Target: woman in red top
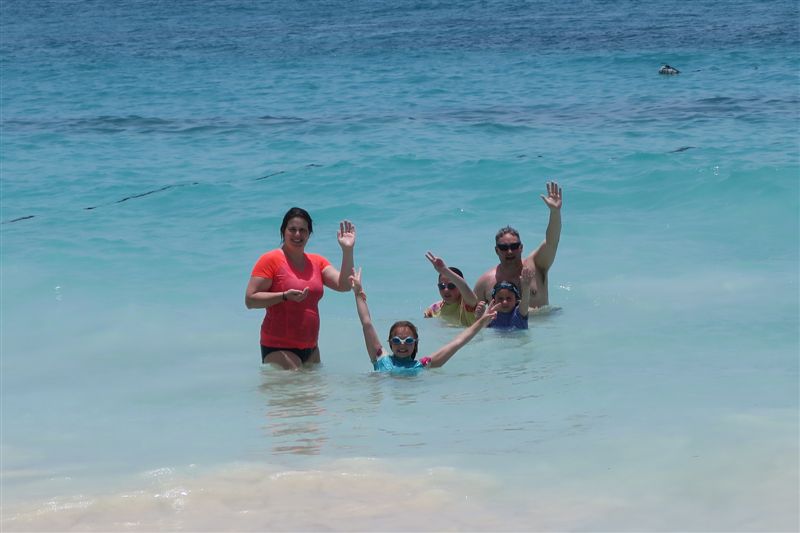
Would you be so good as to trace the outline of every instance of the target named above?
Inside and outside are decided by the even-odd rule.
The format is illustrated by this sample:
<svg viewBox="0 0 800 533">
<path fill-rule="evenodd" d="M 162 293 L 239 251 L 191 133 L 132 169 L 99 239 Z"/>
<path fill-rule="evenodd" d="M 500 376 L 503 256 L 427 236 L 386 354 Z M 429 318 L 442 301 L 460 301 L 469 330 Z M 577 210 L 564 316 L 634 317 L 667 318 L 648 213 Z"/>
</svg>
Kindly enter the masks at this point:
<svg viewBox="0 0 800 533">
<path fill-rule="evenodd" d="M 245 302 L 247 308 L 266 308 L 266 314 L 261 327 L 260 342 L 263 363 L 272 363 L 284 369 L 298 369 L 307 363 L 311 364 L 320 362 L 319 350 L 317 346 L 319 327 L 318 301 L 322 298 L 324 286 L 340 292 L 348 292 L 351 287 L 348 276 L 353 267 L 353 250 L 355 242 L 355 226 L 347 220 L 341 222 L 337 237 L 342 250 L 341 270 L 337 270 L 322 255 L 305 253 L 304 249 L 313 231 L 312 219 L 305 209 L 293 207 L 285 215 L 280 229 L 282 246 L 262 255 L 254 266 L 246 291 Z"/>
</svg>

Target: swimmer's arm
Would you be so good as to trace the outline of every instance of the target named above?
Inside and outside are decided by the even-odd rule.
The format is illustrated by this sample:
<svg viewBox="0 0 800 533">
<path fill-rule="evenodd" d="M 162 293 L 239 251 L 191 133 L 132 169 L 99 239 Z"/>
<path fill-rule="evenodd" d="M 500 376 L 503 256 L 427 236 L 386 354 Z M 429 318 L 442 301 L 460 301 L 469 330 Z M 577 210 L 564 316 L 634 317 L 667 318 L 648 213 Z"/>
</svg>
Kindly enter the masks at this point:
<svg viewBox="0 0 800 533">
<path fill-rule="evenodd" d="M 327 266 L 322 272 L 323 282 L 327 287 L 340 292 L 346 292 L 350 290 L 351 285 L 349 279 L 350 274 L 354 266 L 355 225 L 349 221 L 345 220 L 340 223 L 340 228 L 337 234 L 337 239 L 342 249 L 342 258 L 341 267 L 338 271 L 331 265 Z"/>
<path fill-rule="evenodd" d="M 372 322 L 366 299 L 366 295 L 361 284 L 361 268 L 357 271 L 351 267 L 352 274 L 349 278 L 355 298 L 357 311 L 362 327 L 366 348 L 371 361 L 374 363 L 382 353 L 382 349 L 380 341 Z"/>
<path fill-rule="evenodd" d="M 352 272 L 354 263 L 353 258 L 353 253 L 352 248 L 348 252 L 343 249 L 341 271 L 330 265 L 326 266 L 322 271 L 322 279 L 325 286 L 333 290 L 340 292 L 346 292 L 350 290 L 350 284 L 347 272 Z"/>
<path fill-rule="evenodd" d="M 529 257 L 538 269 L 544 273 L 547 272 L 554 262 L 560 238 L 562 226 L 561 220 L 562 190 L 556 182 L 547 182 L 547 196 L 541 194 L 541 197 L 550 210 L 550 214 L 548 224 L 546 231 L 545 239 L 540 245 Z"/>
<path fill-rule="evenodd" d="M 456 286 L 461 294 L 463 303 L 469 307 L 473 307 L 477 304 L 478 300 L 475 294 L 464 279 L 457 273 L 447 266 L 443 259 L 434 255 L 432 252 L 428 251 L 425 256 L 431 263 L 435 270 L 440 274 L 451 280 Z"/>
<path fill-rule="evenodd" d="M 303 290 L 290 289 L 282 292 L 268 292 L 272 285 L 272 279 L 253 276 L 248 283 L 245 296 L 245 304 L 248 309 L 252 309 L 267 308 L 284 302 L 288 300 L 299 302 L 306 298 L 310 289 L 308 287 Z"/>
<path fill-rule="evenodd" d="M 463 304 L 468 307 L 473 308 L 477 305 L 478 301 L 476 294 L 463 278 L 455 272 L 448 268 L 445 275 L 454 283 L 461 293 Z"/>
<path fill-rule="evenodd" d="M 464 346 L 484 327 L 488 324 L 496 317 L 499 304 L 491 306 L 475 323 L 460 332 L 453 340 L 429 356 L 431 360 L 430 367 L 442 367 L 458 350 Z"/>
</svg>

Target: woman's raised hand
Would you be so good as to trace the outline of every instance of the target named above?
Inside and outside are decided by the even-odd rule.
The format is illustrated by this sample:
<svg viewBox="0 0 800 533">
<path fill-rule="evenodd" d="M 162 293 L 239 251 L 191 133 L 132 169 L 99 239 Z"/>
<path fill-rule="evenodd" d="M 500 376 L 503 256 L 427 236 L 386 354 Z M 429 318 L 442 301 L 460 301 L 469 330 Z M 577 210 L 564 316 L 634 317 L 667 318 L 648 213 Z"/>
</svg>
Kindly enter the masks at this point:
<svg viewBox="0 0 800 533">
<path fill-rule="evenodd" d="M 337 233 L 337 239 L 342 249 L 353 248 L 355 243 L 356 232 L 354 224 L 347 220 L 343 220 L 340 224 L 340 227 Z"/>
</svg>

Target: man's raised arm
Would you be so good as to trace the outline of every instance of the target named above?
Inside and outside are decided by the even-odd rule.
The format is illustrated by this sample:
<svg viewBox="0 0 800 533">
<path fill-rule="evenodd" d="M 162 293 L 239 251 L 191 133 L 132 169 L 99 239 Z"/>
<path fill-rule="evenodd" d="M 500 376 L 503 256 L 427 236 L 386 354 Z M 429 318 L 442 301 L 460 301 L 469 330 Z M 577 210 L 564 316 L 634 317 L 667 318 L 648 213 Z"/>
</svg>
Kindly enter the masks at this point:
<svg viewBox="0 0 800 533">
<path fill-rule="evenodd" d="M 550 214 L 548 224 L 546 231 L 545 239 L 535 251 L 530 255 L 537 269 L 543 272 L 547 272 L 554 262 L 560 238 L 562 224 L 561 223 L 562 190 L 556 182 L 547 182 L 547 196 L 541 194 L 541 197 L 550 210 Z"/>
</svg>

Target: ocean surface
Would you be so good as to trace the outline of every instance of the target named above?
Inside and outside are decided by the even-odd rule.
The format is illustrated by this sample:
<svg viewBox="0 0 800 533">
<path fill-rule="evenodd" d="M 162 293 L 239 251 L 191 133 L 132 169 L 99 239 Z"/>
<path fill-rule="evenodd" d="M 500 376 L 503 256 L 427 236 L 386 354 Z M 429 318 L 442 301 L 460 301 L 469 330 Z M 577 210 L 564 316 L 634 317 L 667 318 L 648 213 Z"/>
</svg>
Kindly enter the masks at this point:
<svg viewBox="0 0 800 533">
<path fill-rule="evenodd" d="M 2 531 L 492 530 L 502 531 L 798 531 L 798 383 L 800 176 L 800 11 L 796 1 L 581 1 L 365 2 L 4 0 L 0 6 L 0 151 Z M 351 295 L 327 291 L 321 304 L 320 367 L 295 373 L 261 367 L 257 336 L 263 312 L 244 309 L 244 289 L 258 255 L 278 246 L 281 215 L 294 204 L 310 210 L 315 230 L 307 250 L 341 262 L 335 231 L 345 217 L 357 225 L 356 257 L 380 335 L 397 319 L 411 319 L 420 326 L 421 353 L 430 353 L 458 332 L 421 314 L 437 298 L 436 274 L 424 256 L 428 249 L 463 270 L 470 283 L 496 262 L 492 237 L 502 225 L 516 226 L 528 252 L 543 240 L 549 211 L 539 197 L 550 179 L 564 187 L 563 234 L 549 280 L 551 311 L 532 316 L 529 331 L 505 336 L 486 330 L 442 368 L 406 379 L 372 374 Z M 657 74 L 664 62 L 682 71 L 677 77 Z"/>
</svg>

